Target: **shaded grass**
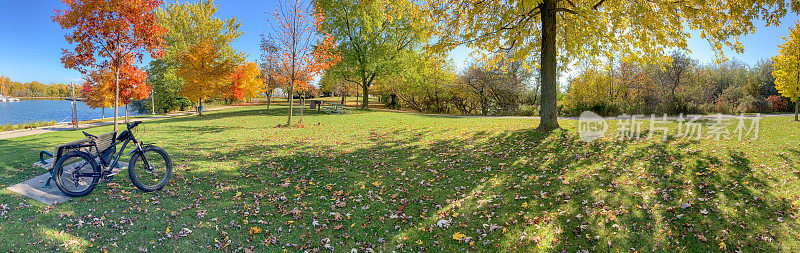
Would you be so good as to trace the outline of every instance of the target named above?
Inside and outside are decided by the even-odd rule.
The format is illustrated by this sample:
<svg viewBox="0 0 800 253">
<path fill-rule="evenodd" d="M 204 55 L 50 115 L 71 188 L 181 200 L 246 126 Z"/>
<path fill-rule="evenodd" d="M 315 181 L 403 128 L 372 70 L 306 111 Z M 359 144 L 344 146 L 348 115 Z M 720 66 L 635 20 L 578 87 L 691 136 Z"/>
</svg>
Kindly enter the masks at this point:
<svg viewBox="0 0 800 253">
<path fill-rule="evenodd" d="M 2 250 L 40 251 L 53 249 L 131 251 L 145 249 L 159 251 L 195 251 L 203 249 L 279 251 L 283 248 L 293 251 L 333 248 L 335 252 L 372 249 L 387 251 L 574 251 L 585 249 L 592 251 L 798 251 L 798 170 L 800 129 L 783 116 L 763 119 L 760 139 L 744 141 L 670 138 L 666 141 L 605 139 L 587 144 L 578 140 L 574 121 L 561 121 L 564 129 L 548 133 L 536 132 L 536 119 L 449 118 L 385 112 L 357 111 L 352 115 L 305 114 L 302 128 L 274 128 L 285 120 L 286 107 L 253 106 L 144 123 L 138 138 L 165 148 L 175 161 L 175 179 L 162 192 L 141 193 L 123 176 L 110 185 L 101 185 L 90 195 L 52 208 L 4 190 L 0 194 L 0 237 Z M 0 141 L 0 183 L 6 186 L 43 173 L 30 168 L 39 150 L 82 137 L 79 131 L 67 131 Z M 92 128 L 91 133 L 110 131 L 110 127 Z"/>
</svg>

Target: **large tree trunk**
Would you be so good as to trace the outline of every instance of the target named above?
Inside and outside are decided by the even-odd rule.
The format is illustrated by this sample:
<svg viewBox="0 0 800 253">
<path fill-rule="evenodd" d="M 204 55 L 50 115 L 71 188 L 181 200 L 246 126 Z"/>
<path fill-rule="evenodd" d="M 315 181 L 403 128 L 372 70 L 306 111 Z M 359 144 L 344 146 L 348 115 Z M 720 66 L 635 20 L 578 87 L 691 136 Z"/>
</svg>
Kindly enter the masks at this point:
<svg viewBox="0 0 800 253">
<path fill-rule="evenodd" d="M 118 118 L 118 111 L 119 91 L 119 60 L 116 60 L 115 63 L 116 66 L 114 80 L 115 78 L 115 98 L 113 106 L 114 106 L 114 126 L 112 130 L 117 131 L 117 127 L 118 121 L 117 116 Z"/>
<path fill-rule="evenodd" d="M 346 100 L 345 102 L 346 93 L 342 93 L 341 96 L 342 96 L 341 99 L 341 104 L 344 105 L 345 105 Z"/>
<path fill-rule="evenodd" d="M 793 120 L 798 121 L 798 111 L 800 111 L 800 100 L 799 100 L 795 102 L 795 119 Z"/>
<path fill-rule="evenodd" d="M 369 104 L 368 97 L 368 85 L 362 85 L 362 90 L 363 96 L 361 108 L 366 109 L 368 108 L 368 102 Z"/>
<path fill-rule="evenodd" d="M 540 119 L 540 124 L 537 129 L 543 131 L 547 131 L 559 128 L 557 116 L 557 94 L 558 90 L 557 79 L 557 61 L 556 38 L 557 33 L 556 29 L 557 23 L 556 0 L 545 0 L 540 4 L 542 29 L 541 62 L 541 68 L 540 73 L 542 82 L 541 87 L 542 94 L 541 98 Z"/>
</svg>

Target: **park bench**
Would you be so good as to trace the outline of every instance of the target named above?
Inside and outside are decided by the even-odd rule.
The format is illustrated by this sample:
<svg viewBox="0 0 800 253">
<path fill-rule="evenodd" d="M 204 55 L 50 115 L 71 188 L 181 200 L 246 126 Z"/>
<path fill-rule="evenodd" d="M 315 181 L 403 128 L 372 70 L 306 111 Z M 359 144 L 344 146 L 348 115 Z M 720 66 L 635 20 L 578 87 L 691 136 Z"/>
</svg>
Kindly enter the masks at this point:
<svg viewBox="0 0 800 253">
<path fill-rule="evenodd" d="M 50 173 L 50 178 L 48 178 L 42 186 L 42 188 L 51 188 L 50 183 L 53 179 L 53 167 L 56 161 L 63 156 L 73 151 L 97 152 L 94 145 L 92 143 L 92 138 L 87 138 L 55 146 L 52 153 L 46 150 L 42 150 L 39 155 L 39 162 L 34 163 L 34 167 L 40 167 L 46 170 Z M 104 150 L 112 145 L 116 136 L 116 132 L 111 132 L 100 135 L 94 140 L 98 150 Z"/>
<path fill-rule="evenodd" d="M 348 113 L 352 114 L 352 112 L 349 108 L 345 108 L 343 104 L 335 103 L 329 103 L 329 105 L 328 106 L 324 106 L 323 109 L 324 111 L 330 114 L 343 114 Z"/>
</svg>

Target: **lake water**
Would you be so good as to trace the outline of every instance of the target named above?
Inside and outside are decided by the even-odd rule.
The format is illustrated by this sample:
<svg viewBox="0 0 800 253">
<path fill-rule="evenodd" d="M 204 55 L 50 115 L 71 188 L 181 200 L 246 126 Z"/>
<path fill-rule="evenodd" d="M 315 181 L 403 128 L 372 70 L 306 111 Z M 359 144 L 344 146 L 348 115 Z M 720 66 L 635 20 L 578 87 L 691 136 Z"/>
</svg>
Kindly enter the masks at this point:
<svg viewBox="0 0 800 253">
<path fill-rule="evenodd" d="M 41 121 L 71 122 L 71 105 L 72 101 L 64 100 L 28 100 L 30 101 L 10 102 L 0 102 L 0 125 L 16 124 L 28 122 Z M 97 119 L 102 118 L 102 109 L 91 109 L 85 102 L 76 102 L 78 121 Z M 105 117 L 113 117 L 113 108 L 105 108 Z M 119 116 L 124 117 L 124 107 L 119 108 Z M 139 115 L 131 111 L 128 116 Z"/>
</svg>

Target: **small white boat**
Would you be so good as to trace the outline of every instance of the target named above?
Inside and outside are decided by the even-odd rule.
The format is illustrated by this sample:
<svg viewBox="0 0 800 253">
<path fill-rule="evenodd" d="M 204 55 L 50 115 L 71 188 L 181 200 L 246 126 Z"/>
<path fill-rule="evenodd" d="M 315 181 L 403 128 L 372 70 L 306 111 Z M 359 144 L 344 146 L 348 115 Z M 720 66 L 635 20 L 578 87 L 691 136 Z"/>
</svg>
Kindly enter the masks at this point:
<svg viewBox="0 0 800 253">
<path fill-rule="evenodd" d="M 1 95 L 0 96 L 0 102 L 16 102 L 21 101 L 18 98 L 8 97 Z"/>
</svg>

